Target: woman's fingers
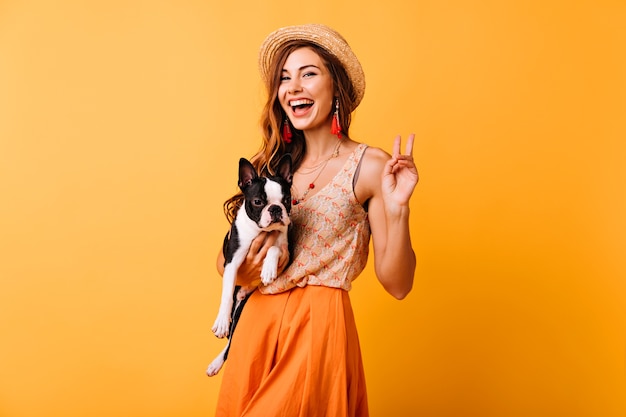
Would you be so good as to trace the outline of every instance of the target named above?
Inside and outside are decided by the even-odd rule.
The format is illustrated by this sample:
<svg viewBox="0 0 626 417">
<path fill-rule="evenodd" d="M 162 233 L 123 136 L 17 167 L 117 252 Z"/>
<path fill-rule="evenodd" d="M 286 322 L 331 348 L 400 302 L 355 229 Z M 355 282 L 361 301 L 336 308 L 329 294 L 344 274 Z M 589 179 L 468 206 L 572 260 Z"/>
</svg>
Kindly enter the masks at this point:
<svg viewBox="0 0 626 417">
<path fill-rule="evenodd" d="M 394 140 L 393 146 L 392 149 L 392 156 L 396 156 L 400 154 L 401 144 L 401 135 L 397 135 Z"/>
<path fill-rule="evenodd" d="M 274 245 L 278 236 L 278 231 L 273 231 L 271 232 L 261 232 L 252 242 L 249 250 L 247 256 L 247 261 L 255 265 L 260 265 L 264 259 L 270 247 Z"/>
<path fill-rule="evenodd" d="M 251 243 L 246 259 L 239 268 L 237 276 L 237 285 L 258 285 L 264 261 L 268 251 L 271 247 L 275 245 L 280 233 L 279 231 L 274 231 L 270 232 L 261 232 Z M 283 244 L 279 260 L 279 271 L 282 272 L 289 259 L 289 252 L 287 246 Z"/>
<path fill-rule="evenodd" d="M 289 261 L 290 255 L 287 243 L 283 245 L 281 247 L 281 254 L 279 260 L 279 270 L 281 270 L 282 271 Z"/>
<path fill-rule="evenodd" d="M 405 154 L 411 156 L 413 155 L 413 146 L 414 142 L 415 134 L 411 133 L 408 137 L 407 140 Z"/>
<path fill-rule="evenodd" d="M 401 135 L 397 135 L 394 140 L 392 151 L 392 156 L 396 157 L 401 155 Z M 413 152 L 413 146 L 414 142 L 415 134 L 411 133 L 407 138 L 407 142 L 405 146 L 405 155 L 412 156 Z"/>
</svg>

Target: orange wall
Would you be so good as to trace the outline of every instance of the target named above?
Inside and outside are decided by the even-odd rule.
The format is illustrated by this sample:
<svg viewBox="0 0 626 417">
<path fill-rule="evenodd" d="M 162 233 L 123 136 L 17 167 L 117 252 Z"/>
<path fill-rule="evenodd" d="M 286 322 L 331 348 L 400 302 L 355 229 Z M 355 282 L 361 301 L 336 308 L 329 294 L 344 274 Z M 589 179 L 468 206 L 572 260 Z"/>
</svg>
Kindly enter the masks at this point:
<svg viewBox="0 0 626 417">
<path fill-rule="evenodd" d="M 626 215 L 626 144 L 626 7 L 623 1 L 520 1 L 377 2 L 320 0 L 314 4 L 273 1 L 247 6 L 214 1 L 3 1 L 0 11 L 0 417 L 212 416 L 220 378 L 208 379 L 203 370 L 224 345 L 209 333 L 218 306 L 220 283 L 213 263 L 226 227 L 220 203 L 235 190 L 237 158 L 251 155 L 258 147 L 257 119 L 263 97 L 256 68 L 256 52 L 265 35 L 279 26 L 316 21 L 336 27 L 346 36 L 363 62 L 368 82 L 366 97 L 354 117 L 353 137 L 388 150 L 395 133 L 417 132 L 416 157 L 422 177 L 412 204 L 412 230 L 419 263 L 413 293 L 401 303 L 384 293 L 369 268 L 356 283 L 352 294 L 361 336 L 373 416 L 622 416 L 626 414 Z"/>
</svg>

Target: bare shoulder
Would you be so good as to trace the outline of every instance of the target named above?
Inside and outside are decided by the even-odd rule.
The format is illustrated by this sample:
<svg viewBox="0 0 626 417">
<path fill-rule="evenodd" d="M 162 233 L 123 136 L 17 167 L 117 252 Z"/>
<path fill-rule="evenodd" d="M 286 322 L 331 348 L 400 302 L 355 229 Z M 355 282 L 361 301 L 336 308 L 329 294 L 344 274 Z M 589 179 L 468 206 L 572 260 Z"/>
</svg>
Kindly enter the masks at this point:
<svg viewBox="0 0 626 417">
<path fill-rule="evenodd" d="M 361 175 L 364 175 L 368 180 L 379 179 L 384 166 L 391 157 L 388 153 L 381 149 L 376 147 L 368 147 L 363 156 L 363 160 L 361 164 Z"/>
<path fill-rule="evenodd" d="M 359 201 L 364 201 L 368 200 L 375 195 L 380 188 L 381 179 L 381 175 L 385 165 L 391 157 L 388 153 L 381 149 L 376 147 L 368 147 L 363 155 L 355 190 Z"/>
<path fill-rule="evenodd" d="M 381 170 L 385 163 L 392 157 L 386 152 L 380 148 L 374 147 L 368 145 L 362 157 L 361 172 L 365 170 L 370 170 L 374 171 Z M 357 147 L 363 145 L 364 143 L 351 140 L 346 140 L 341 147 L 343 152 L 347 155 L 351 154 L 355 151 Z"/>
<path fill-rule="evenodd" d="M 364 163 L 368 164 L 383 165 L 389 160 L 391 156 L 385 151 L 377 147 L 373 147 L 369 146 L 366 150 L 363 157 L 364 159 Z"/>
</svg>

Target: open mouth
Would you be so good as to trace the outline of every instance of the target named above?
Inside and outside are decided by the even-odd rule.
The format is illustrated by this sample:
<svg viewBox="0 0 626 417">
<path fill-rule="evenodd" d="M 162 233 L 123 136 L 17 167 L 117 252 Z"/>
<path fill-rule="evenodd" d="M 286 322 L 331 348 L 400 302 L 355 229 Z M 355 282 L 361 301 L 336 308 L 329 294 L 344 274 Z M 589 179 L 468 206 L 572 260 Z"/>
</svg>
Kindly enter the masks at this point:
<svg viewBox="0 0 626 417">
<path fill-rule="evenodd" d="M 314 100 L 304 99 L 300 99 L 298 100 L 294 100 L 289 102 L 290 107 L 291 105 L 292 112 L 296 115 L 304 113 L 314 104 Z"/>
</svg>

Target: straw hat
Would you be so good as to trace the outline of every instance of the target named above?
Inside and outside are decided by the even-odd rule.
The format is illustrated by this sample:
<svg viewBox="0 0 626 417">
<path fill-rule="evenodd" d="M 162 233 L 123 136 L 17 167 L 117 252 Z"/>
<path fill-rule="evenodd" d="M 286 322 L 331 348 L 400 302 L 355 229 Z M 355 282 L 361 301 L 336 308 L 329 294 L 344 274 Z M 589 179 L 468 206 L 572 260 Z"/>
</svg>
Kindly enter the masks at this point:
<svg viewBox="0 0 626 417">
<path fill-rule="evenodd" d="M 352 111 L 358 106 L 362 99 L 365 91 L 365 78 L 363 70 L 357 58 L 344 38 L 336 31 L 322 24 L 305 24 L 303 25 L 283 27 L 271 33 L 264 41 L 259 52 L 259 69 L 263 80 L 268 86 L 270 79 L 270 66 L 277 52 L 286 42 L 297 40 L 308 41 L 321 47 L 337 58 L 344 68 L 353 86 L 355 94 Z"/>
</svg>

